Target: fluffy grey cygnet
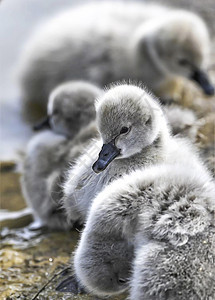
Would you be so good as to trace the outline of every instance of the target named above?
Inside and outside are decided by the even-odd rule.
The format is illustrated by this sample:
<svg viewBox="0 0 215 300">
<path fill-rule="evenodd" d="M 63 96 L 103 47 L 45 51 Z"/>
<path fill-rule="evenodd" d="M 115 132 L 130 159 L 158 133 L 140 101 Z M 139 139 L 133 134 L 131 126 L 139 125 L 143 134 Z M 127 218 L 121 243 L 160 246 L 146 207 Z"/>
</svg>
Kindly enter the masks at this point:
<svg viewBox="0 0 215 300">
<path fill-rule="evenodd" d="M 169 125 L 171 129 L 171 131 L 173 135 L 177 135 L 179 134 L 185 137 L 188 137 L 191 141 L 195 142 L 197 134 L 197 132 L 201 122 L 197 120 L 197 116 L 195 114 L 192 110 L 175 105 L 170 105 L 168 106 L 164 106 L 163 108 Z"/>
<path fill-rule="evenodd" d="M 213 299 L 215 295 L 214 285 L 215 271 L 214 265 L 215 253 L 214 245 L 215 241 L 214 231 L 215 187 L 211 177 L 207 170 L 200 160 L 195 150 L 186 139 L 171 137 L 168 130 L 168 126 L 162 111 L 152 97 L 139 87 L 122 85 L 113 88 L 99 99 L 96 106 L 99 130 L 104 144 L 95 164 L 92 157 L 82 157 L 83 169 L 80 163 L 70 172 L 73 176 L 66 184 L 64 190 L 67 194 L 67 212 L 69 216 L 74 218 L 78 215 L 87 215 L 86 207 L 90 208 L 85 228 L 82 234 L 80 243 L 75 253 L 74 266 L 77 278 L 88 291 L 100 296 L 119 294 L 130 286 L 130 299 L 146 300 L 167 299 Z M 115 181 L 104 188 L 111 179 L 123 176 Z M 97 176 L 91 169 L 92 164 Z M 76 192 L 76 198 L 72 198 Z"/>
<path fill-rule="evenodd" d="M 128 79 L 140 80 L 156 93 L 161 85 L 174 76 L 181 76 L 196 81 L 206 94 L 211 95 L 215 92 L 205 72 L 207 67 L 209 55 L 209 37 L 207 27 L 201 18 L 193 13 L 177 9 L 172 9 L 156 5 L 134 2 L 96 2 L 72 8 L 70 11 L 64 12 L 40 26 L 28 43 L 20 61 L 20 80 L 24 100 L 40 102 L 45 105 L 50 90 L 63 81 L 71 79 L 85 79 L 103 86 L 117 80 Z"/>
<path fill-rule="evenodd" d="M 67 179 L 64 184 L 63 191 L 64 195 L 63 200 L 63 205 L 66 210 L 69 222 L 78 222 L 83 223 L 86 219 L 87 214 L 92 201 L 101 190 L 113 180 L 140 167 L 163 161 L 165 158 L 170 137 L 168 128 L 161 108 L 157 100 L 141 88 L 136 86 L 123 84 L 114 86 L 107 90 L 105 94 L 98 98 L 96 105 L 97 123 L 101 138 L 93 141 L 68 172 Z M 111 164 L 109 163 L 116 158 Z"/>
<path fill-rule="evenodd" d="M 74 265 L 77 278 L 88 291 L 94 294 L 103 296 L 116 294 L 122 292 L 127 288 L 130 290 L 130 300 L 181 300 L 214 299 L 215 295 L 214 285 L 215 271 L 215 225 L 214 220 L 215 202 L 214 198 L 215 192 L 215 186 L 207 172 L 201 164 L 195 157 L 195 153 L 183 147 L 183 143 L 179 143 L 175 149 L 175 156 L 179 155 L 174 164 L 167 162 L 144 168 L 133 172 L 115 181 L 107 187 L 94 199 L 81 240 L 75 254 Z M 184 161 L 180 157 L 182 153 L 187 156 Z"/>
<path fill-rule="evenodd" d="M 50 127 L 52 131 L 56 133 L 67 137 L 71 139 L 84 127 L 89 124 L 89 122 L 95 119 L 95 113 L 94 102 L 97 97 L 101 94 L 101 89 L 94 85 L 84 81 L 71 81 L 62 84 L 56 87 L 51 93 L 49 97 L 48 105 L 47 110 L 48 116 L 42 122 L 34 126 L 35 130 L 40 129 L 44 126 Z"/>
<path fill-rule="evenodd" d="M 28 144 L 26 156 L 23 165 L 23 175 L 21 181 L 23 193 L 27 203 L 32 209 L 33 215 L 35 220 L 39 220 L 41 224 L 52 229 L 65 229 L 69 228 L 63 209 L 60 206 L 59 200 L 62 195 L 61 185 L 66 167 L 81 153 L 90 139 L 96 137 L 98 132 L 94 121 L 92 121 L 95 117 L 94 100 L 101 94 L 101 90 L 95 86 L 88 83 L 82 82 L 69 82 L 58 87 L 51 93 L 48 104 L 48 119 L 35 127 L 38 129 L 48 124 L 51 128 L 35 135 Z"/>
</svg>

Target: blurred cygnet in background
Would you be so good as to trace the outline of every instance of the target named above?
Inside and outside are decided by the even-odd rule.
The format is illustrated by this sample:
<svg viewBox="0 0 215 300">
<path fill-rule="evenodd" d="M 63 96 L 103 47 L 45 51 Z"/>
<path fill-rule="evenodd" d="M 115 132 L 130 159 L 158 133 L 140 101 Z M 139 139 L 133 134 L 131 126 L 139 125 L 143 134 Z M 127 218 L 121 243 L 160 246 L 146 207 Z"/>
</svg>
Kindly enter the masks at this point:
<svg viewBox="0 0 215 300">
<path fill-rule="evenodd" d="M 51 93 L 49 99 L 47 110 L 47 117 L 39 123 L 34 126 L 34 130 L 39 130 L 45 127 L 50 127 L 55 134 L 60 134 L 69 138 L 73 138 L 78 132 L 82 128 L 87 125 L 90 121 L 94 120 L 96 115 L 94 106 L 94 102 L 97 97 L 101 94 L 101 90 L 96 86 L 87 82 L 83 81 L 70 81 L 62 84 L 56 87 Z"/>
<path fill-rule="evenodd" d="M 207 67 L 210 49 L 209 37 L 207 27 L 201 18 L 193 13 L 177 9 L 172 9 L 156 5 L 150 5 L 136 2 L 110 2 L 97 2 L 75 7 L 70 10 L 59 15 L 46 23 L 41 25 L 32 37 L 23 52 L 20 62 L 19 71 L 22 94 L 25 103 L 34 102 L 44 107 L 51 89 L 63 81 L 70 79 L 82 79 L 89 80 L 102 86 L 114 81 L 124 79 L 133 79 L 142 81 L 155 93 L 166 81 L 176 76 L 180 76 L 191 79 L 199 85 L 206 95 L 214 95 L 214 89 L 205 71 Z"/>
<path fill-rule="evenodd" d="M 194 143 L 195 143 L 199 150 L 199 153 L 204 162 L 207 166 L 213 176 L 215 176 L 215 157 L 214 153 L 215 145 L 215 137 L 214 133 L 215 123 L 215 112 L 211 112 L 201 117 L 195 114 L 192 110 L 175 105 L 171 105 L 163 107 L 167 120 L 171 128 L 172 135 L 177 135 L 187 137 Z"/>
<path fill-rule="evenodd" d="M 173 105 L 169 105 L 171 106 L 166 106 L 164 107 L 164 111 L 171 129 L 173 135 L 181 134 L 182 135 L 187 137 L 194 142 L 196 141 L 197 133 L 200 126 L 200 125 L 195 114 L 192 110 L 184 108 L 182 108 L 179 106 Z"/>
<path fill-rule="evenodd" d="M 68 225 L 63 212 L 59 204 L 59 200 L 61 196 L 61 182 L 64 175 L 65 168 L 75 159 L 75 157 L 81 153 L 90 139 L 97 136 L 97 131 L 96 126 L 93 121 L 95 117 L 94 100 L 101 94 L 101 90 L 97 87 L 89 83 L 78 81 L 63 84 L 56 88 L 50 95 L 48 105 L 48 118 L 34 128 L 38 130 L 50 125 L 50 128 L 45 130 L 33 137 L 29 143 L 23 165 L 23 173 L 21 181 L 24 196 L 27 203 L 32 209 L 33 215 L 35 220 L 39 221 L 41 225 L 56 229 L 67 229 Z"/>
<path fill-rule="evenodd" d="M 214 135 L 215 129 L 215 111 L 213 111 L 208 114 L 198 121 L 199 124 L 198 129 L 196 142 L 200 151 L 201 154 L 205 162 L 212 174 L 215 179 L 215 133 Z"/>
</svg>

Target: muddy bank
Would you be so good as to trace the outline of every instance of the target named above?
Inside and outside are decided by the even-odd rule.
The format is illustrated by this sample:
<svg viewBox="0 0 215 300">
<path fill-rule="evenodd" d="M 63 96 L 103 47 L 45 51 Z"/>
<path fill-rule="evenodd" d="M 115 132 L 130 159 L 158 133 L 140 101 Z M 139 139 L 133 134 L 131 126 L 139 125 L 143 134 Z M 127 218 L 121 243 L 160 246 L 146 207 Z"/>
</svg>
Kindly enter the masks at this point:
<svg viewBox="0 0 215 300">
<path fill-rule="evenodd" d="M 71 232 L 48 232 L 44 230 L 30 230 L 29 224 L 33 221 L 30 212 L 23 216 L 20 212 L 26 207 L 20 188 L 20 174 L 14 172 L 14 162 L 5 162 L 1 164 L 1 171 L 0 175 L 1 183 L 0 187 L 1 203 L 1 210 L 0 217 L 5 220 L 0 222 L 1 227 L 0 236 L 0 266 L 1 270 L 0 279 L 0 299 L 4 300 L 17 299 L 32 299 L 36 294 L 54 275 L 57 275 L 42 291 L 37 298 L 42 300 L 49 299 L 96 299 L 95 297 L 87 295 L 81 295 L 76 296 L 69 293 L 60 293 L 55 291 L 55 287 L 62 281 L 67 273 L 63 276 L 57 274 L 70 266 L 71 253 L 76 247 L 79 236 L 79 232 L 75 230 Z M 17 213 L 12 218 L 8 218 L 11 212 Z M 125 299 L 125 295 L 112 299 Z M 71 270 L 66 272 L 72 272 Z"/>
</svg>

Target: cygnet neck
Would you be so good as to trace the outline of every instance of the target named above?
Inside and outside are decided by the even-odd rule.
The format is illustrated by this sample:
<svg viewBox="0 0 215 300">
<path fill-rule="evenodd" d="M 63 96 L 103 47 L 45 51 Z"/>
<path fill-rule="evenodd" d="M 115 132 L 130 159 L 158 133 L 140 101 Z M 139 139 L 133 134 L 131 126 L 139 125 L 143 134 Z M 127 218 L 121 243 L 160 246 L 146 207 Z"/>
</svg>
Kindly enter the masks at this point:
<svg viewBox="0 0 215 300">
<path fill-rule="evenodd" d="M 158 135 L 157 137 L 152 144 L 142 149 L 142 151 L 133 155 L 129 157 L 120 159 L 116 159 L 113 163 L 122 170 L 125 169 L 125 174 L 129 169 L 129 172 L 136 169 L 141 167 L 145 167 L 153 164 L 161 162 L 164 160 L 168 145 L 170 137 L 169 133 L 161 131 Z"/>
</svg>

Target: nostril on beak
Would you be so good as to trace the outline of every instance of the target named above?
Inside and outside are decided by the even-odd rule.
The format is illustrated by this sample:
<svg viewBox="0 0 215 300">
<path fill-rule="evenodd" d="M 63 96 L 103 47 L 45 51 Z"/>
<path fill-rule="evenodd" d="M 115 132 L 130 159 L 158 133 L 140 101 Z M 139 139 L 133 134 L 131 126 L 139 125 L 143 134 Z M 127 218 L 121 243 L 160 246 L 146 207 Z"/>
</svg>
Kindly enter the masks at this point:
<svg viewBox="0 0 215 300">
<path fill-rule="evenodd" d="M 126 283 L 126 279 L 120 278 L 118 278 L 118 283 L 121 284 L 125 284 Z"/>
</svg>

